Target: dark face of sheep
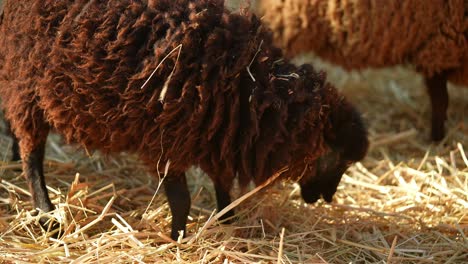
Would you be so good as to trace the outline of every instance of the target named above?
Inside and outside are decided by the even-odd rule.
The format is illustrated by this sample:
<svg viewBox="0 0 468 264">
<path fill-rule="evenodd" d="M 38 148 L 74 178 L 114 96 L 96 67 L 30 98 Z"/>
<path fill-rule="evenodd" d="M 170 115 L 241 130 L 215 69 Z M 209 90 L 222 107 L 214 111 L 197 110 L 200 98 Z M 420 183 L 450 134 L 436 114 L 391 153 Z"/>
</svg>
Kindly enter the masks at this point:
<svg viewBox="0 0 468 264">
<path fill-rule="evenodd" d="M 309 175 L 304 175 L 304 180 L 300 182 L 301 190 L 301 195 L 306 203 L 314 203 L 322 196 L 326 202 L 331 202 L 334 194 L 341 179 L 342 175 L 347 169 L 350 166 L 351 162 L 345 160 L 339 152 L 331 151 L 318 159 L 312 164 L 307 164 L 305 168 L 305 173 L 309 173 Z"/>
<path fill-rule="evenodd" d="M 329 119 L 330 129 L 326 130 L 324 135 L 325 141 L 329 148 L 328 152 L 312 162 L 305 161 L 305 168 L 303 174 L 309 174 L 302 176 L 299 183 L 301 187 L 301 195 L 306 203 L 315 203 L 321 196 L 327 202 L 331 202 L 335 192 L 343 174 L 351 164 L 363 159 L 367 151 L 369 143 L 367 136 L 367 132 L 359 113 L 347 102 L 343 99 L 334 110 L 330 113 Z"/>
</svg>

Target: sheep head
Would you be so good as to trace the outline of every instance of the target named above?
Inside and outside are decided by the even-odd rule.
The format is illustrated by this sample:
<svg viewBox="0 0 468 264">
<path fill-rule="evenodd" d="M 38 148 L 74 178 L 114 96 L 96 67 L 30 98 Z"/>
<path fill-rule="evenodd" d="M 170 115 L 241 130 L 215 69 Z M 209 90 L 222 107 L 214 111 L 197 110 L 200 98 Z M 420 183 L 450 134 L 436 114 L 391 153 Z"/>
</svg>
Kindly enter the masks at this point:
<svg viewBox="0 0 468 264">
<path fill-rule="evenodd" d="M 287 97 L 289 101 L 288 108 L 288 116 L 292 117 L 297 122 L 291 122 L 290 137 L 287 141 L 287 145 L 292 147 L 288 150 L 291 155 L 289 166 L 288 177 L 300 183 L 302 196 L 305 202 L 312 203 L 323 197 L 325 201 L 330 203 L 343 174 L 352 163 L 363 159 L 367 151 L 369 143 L 367 137 L 367 132 L 359 112 L 331 85 L 326 82 L 324 73 L 315 71 L 311 65 L 306 64 L 294 69 L 292 65 L 279 65 L 275 76 L 285 76 L 285 73 L 294 72 L 293 77 L 276 80 L 272 84 L 278 90 L 291 90 Z M 272 156 L 283 154 L 277 149 Z"/>
<path fill-rule="evenodd" d="M 367 137 L 367 132 L 360 115 L 352 105 L 347 102 L 344 98 L 340 98 L 335 106 L 331 110 L 328 117 L 328 127 L 324 131 L 324 141 L 327 146 L 328 151 L 312 162 L 306 163 L 305 170 L 309 169 L 310 175 L 301 178 L 300 182 L 301 190 L 301 195 L 306 203 L 314 203 L 322 196 L 326 202 L 331 202 L 335 192 L 343 174 L 351 164 L 363 159 L 367 151 L 369 144 Z"/>
</svg>

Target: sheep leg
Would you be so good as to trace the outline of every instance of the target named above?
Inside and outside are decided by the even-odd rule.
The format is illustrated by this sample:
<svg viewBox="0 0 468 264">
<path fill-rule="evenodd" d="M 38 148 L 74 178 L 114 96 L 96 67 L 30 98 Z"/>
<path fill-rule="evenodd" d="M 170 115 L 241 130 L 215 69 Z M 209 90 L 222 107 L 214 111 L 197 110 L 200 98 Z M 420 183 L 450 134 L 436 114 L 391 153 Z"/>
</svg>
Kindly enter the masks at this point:
<svg viewBox="0 0 468 264">
<path fill-rule="evenodd" d="M 43 172 L 43 165 L 45 150 L 45 139 L 38 143 L 35 147 L 33 147 L 31 152 L 24 151 L 21 148 L 21 153 L 24 153 L 22 157 L 23 161 L 23 171 L 27 180 L 32 197 L 33 203 L 35 208 L 45 212 L 49 212 L 55 209 L 49 197 Z M 39 222 L 44 229 L 48 231 L 56 231 L 51 235 L 56 238 L 60 236 L 60 225 L 54 218 L 42 217 Z"/>
<path fill-rule="evenodd" d="M 31 193 L 34 206 L 45 212 L 48 212 L 54 210 L 54 207 L 49 198 L 44 176 L 43 171 L 43 164 L 45 149 L 45 140 L 39 143 L 30 153 L 25 152 L 25 155 L 23 155 L 23 170 L 29 186 L 29 189 Z"/>
<path fill-rule="evenodd" d="M 445 73 L 440 73 L 430 77 L 426 77 L 425 81 L 428 93 L 430 97 L 432 109 L 432 141 L 439 141 L 443 139 L 444 135 L 444 123 L 447 118 L 448 99 L 447 82 L 447 77 Z"/>
<path fill-rule="evenodd" d="M 186 226 L 187 220 L 191 205 L 191 199 L 186 180 L 185 173 L 181 173 L 178 175 L 171 175 L 171 177 L 167 177 L 164 182 L 165 191 L 171 212 L 172 216 L 171 238 L 177 242 L 179 235 L 179 231 L 183 231 L 184 237 L 186 236 Z"/>
<path fill-rule="evenodd" d="M 43 165 L 45 152 L 45 145 L 49 129 L 48 125 L 42 122 L 42 115 L 38 114 L 25 121 L 36 120 L 33 125 L 29 124 L 17 123 L 18 131 L 22 132 L 19 137 L 19 147 L 21 158 L 23 161 L 23 173 L 27 181 L 32 198 L 33 205 L 38 211 L 49 212 L 55 209 L 50 200 L 46 186 L 43 169 Z M 59 231 L 52 234 L 53 237 L 58 237 L 60 233 L 59 225 L 54 218 L 47 217 L 43 217 L 38 221 L 44 229 L 50 231 Z M 24 128 L 33 126 L 33 130 Z"/>
<path fill-rule="evenodd" d="M 231 198 L 229 192 L 230 191 L 225 191 L 221 186 L 220 184 L 215 183 L 214 185 L 215 189 L 217 205 L 218 212 L 219 212 L 229 205 L 231 202 Z M 230 223 L 230 221 L 234 216 L 234 210 L 230 210 L 220 217 L 220 220 L 224 221 L 224 223 Z"/>
<path fill-rule="evenodd" d="M 12 141 L 12 156 L 11 161 L 20 161 L 21 159 L 19 151 L 19 146 L 17 137 L 14 134 L 11 129 L 11 126 L 9 121 L 5 120 L 6 130 L 7 134 L 11 137 Z"/>
</svg>

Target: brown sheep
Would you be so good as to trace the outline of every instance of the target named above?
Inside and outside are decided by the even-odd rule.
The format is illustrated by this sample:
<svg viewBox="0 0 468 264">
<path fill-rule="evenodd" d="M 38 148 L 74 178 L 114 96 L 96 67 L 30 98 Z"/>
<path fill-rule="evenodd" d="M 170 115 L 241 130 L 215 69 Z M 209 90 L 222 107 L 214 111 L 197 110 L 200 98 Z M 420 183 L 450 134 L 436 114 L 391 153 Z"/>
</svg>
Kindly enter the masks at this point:
<svg viewBox="0 0 468 264">
<path fill-rule="evenodd" d="M 273 46 L 271 34 L 254 15 L 245 12 L 229 13 L 221 0 L 89 1 L 70 0 L 66 1 L 11 0 L 6 2 L 0 28 L 0 94 L 6 117 L 14 134 L 18 138 L 24 173 L 30 188 L 35 207 L 47 212 L 54 209 L 47 192 L 42 168 L 46 138 L 50 130 L 58 131 L 70 143 L 78 143 L 88 150 L 99 150 L 105 153 L 125 151 L 138 154 L 154 175 L 158 172 L 157 162 L 170 164 L 169 174 L 163 182 L 173 218 L 171 237 L 176 240 L 181 229 L 184 233 L 190 206 L 190 197 L 184 173 L 191 165 L 200 166 L 214 182 L 218 209 L 222 209 L 230 203 L 229 192 L 236 176 L 243 187 L 249 182 L 262 183 L 282 167 L 288 166 L 290 170 L 282 176 L 298 181 L 305 202 L 314 202 L 321 197 L 330 202 L 341 177 L 350 164 L 363 158 L 368 148 L 367 134 L 358 112 L 335 89 L 325 82 L 325 74 L 316 72 L 309 64 L 297 67 L 281 59 L 281 51 Z M 232 210 L 225 217 L 233 216 Z"/>
<path fill-rule="evenodd" d="M 432 139 L 439 142 L 444 136 L 444 125 L 448 103 L 447 81 L 468 86 L 468 0 L 449 0 L 381 1 L 360 0 L 350 1 L 328 0 L 258 0 L 257 7 L 264 16 L 263 20 L 273 29 L 275 42 L 286 49 L 289 56 L 304 52 L 312 52 L 325 59 L 349 69 L 362 69 L 368 67 L 384 67 L 405 63 L 413 65 L 417 71 L 423 74 L 432 106 Z"/>
</svg>

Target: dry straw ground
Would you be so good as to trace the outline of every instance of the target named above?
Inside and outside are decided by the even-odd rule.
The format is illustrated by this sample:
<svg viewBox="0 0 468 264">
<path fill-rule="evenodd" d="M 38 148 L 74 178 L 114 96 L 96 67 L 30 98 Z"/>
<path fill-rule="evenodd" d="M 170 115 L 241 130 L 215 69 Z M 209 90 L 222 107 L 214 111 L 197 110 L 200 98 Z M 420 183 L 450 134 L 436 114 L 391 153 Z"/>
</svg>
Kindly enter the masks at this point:
<svg viewBox="0 0 468 264">
<path fill-rule="evenodd" d="M 319 203 L 307 206 L 301 200 L 297 186 L 291 183 L 278 183 L 255 193 L 236 206 L 238 218 L 233 225 L 222 226 L 215 221 L 209 221 L 215 208 L 214 191 L 208 178 L 195 168 L 188 173 L 193 202 L 188 229 L 188 237 L 181 243 L 174 243 L 167 237 L 170 227 L 170 214 L 162 191 L 158 189 L 158 179 L 148 175 L 135 157 L 125 154 L 104 158 L 98 153 L 88 155 L 72 146 L 64 145 L 58 136 L 51 136 L 48 143 L 46 167 L 46 177 L 53 202 L 60 206 L 55 215 L 61 218 L 67 233 L 59 240 L 52 239 L 35 224 L 38 218 L 34 216 L 26 184 L 19 171 L 20 164 L 8 162 L 10 138 L 0 135 L 0 263 L 152 263 L 157 262 L 180 263 L 464 263 L 468 258 L 468 143 L 468 89 L 451 86 L 449 92 L 451 97 L 447 138 L 439 144 L 429 143 L 429 104 L 420 77 L 407 69 L 397 68 L 348 74 L 339 69 L 314 61 L 329 71 L 329 77 L 357 106 L 363 113 L 369 126 L 372 147 L 366 159 L 350 168 L 344 176 L 332 204 Z M 304 56 L 299 59 L 309 61 L 310 57 Z"/>
</svg>

